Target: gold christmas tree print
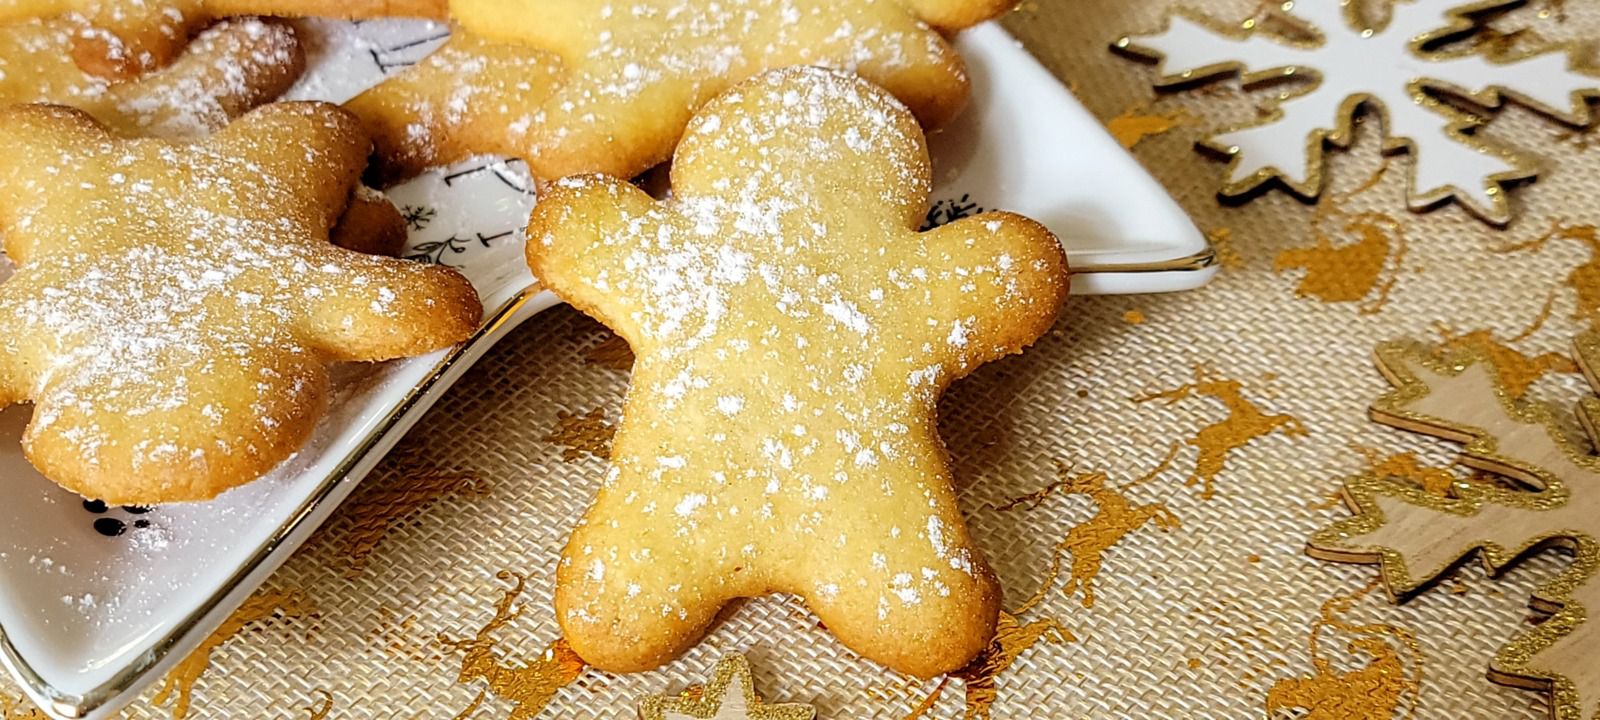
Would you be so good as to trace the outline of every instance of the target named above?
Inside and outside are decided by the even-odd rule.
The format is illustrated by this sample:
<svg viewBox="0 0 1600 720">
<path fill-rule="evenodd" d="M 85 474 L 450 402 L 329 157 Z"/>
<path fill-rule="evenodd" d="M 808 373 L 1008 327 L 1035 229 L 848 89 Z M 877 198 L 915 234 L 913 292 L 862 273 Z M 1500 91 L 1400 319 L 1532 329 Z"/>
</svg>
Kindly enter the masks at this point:
<svg viewBox="0 0 1600 720">
<path fill-rule="evenodd" d="M 1552 617 L 1505 644 L 1490 664 L 1489 678 L 1502 684 L 1548 691 L 1552 698 L 1552 715 L 1560 720 L 1592 720 L 1600 716 L 1600 665 L 1590 656 L 1600 639 L 1597 623 L 1585 622 L 1590 608 L 1600 608 L 1600 582 L 1593 581 L 1600 559 L 1600 460 L 1588 454 L 1562 433 L 1548 407 L 1516 402 L 1483 352 L 1469 351 L 1440 359 L 1421 346 L 1398 342 L 1378 348 L 1378 366 L 1395 388 L 1372 406 L 1372 417 L 1383 424 L 1463 443 L 1462 463 L 1503 477 L 1508 484 L 1456 483 L 1444 497 L 1371 471 L 1346 482 L 1343 498 L 1357 514 L 1312 538 L 1308 550 L 1313 556 L 1332 561 L 1380 564 L 1383 582 L 1392 598 L 1402 601 L 1428 589 L 1464 560 L 1477 555 L 1492 576 L 1510 571 L 1523 556 L 1554 547 L 1573 554 L 1573 563 L 1562 575 L 1536 589 L 1531 606 Z M 1575 356 L 1592 386 L 1600 389 L 1600 334 L 1592 331 L 1577 340 Z M 1580 405 L 1580 418 L 1592 440 L 1597 437 L 1595 420 L 1600 418 L 1600 399 L 1589 397 Z"/>
<path fill-rule="evenodd" d="M 1408 150 L 1413 157 L 1408 187 L 1408 206 L 1421 211 L 1455 197 L 1476 215 L 1500 225 L 1511 218 L 1502 183 L 1534 176 L 1534 162 L 1477 136 L 1484 119 L 1455 109 L 1442 99 L 1445 95 L 1478 107 L 1486 114 L 1508 99 L 1575 126 L 1585 125 L 1591 116 L 1585 100 L 1597 94 L 1600 78 L 1574 69 L 1571 49 L 1556 45 L 1520 54 L 1488 54 L 1449 45 L 1480 30 L 1475 20 L 1488 12 L 1521 4 L 1521 0 L 1421 0 L 1394 3 L 1387 22 L 1373 22 L 1350 0 L 1292 0 L 1281 5 L 1284 32 L 1268 32 L 1257 18 L 1231 26 L 1187 11 L 1175 12 L 1161 32 L 1117 39 L 1115 48 L 1160 64 L 1156 86 L 1169 89 L 1239 72 L 1247 89 L 1295 78 L 1311 78 L 1310 89 L 1277 90 L 1262 120 L 1224 130 L 1203 140 L 1201 145 L 1231 158 L 1222 195 L 1244 196 L 1275 178 L 1303 197 L 1318 197 L 1324 186 L 1322 170 L 1325 145 L 1347 148 L 1352 140 L 1352 114 L 1365 103 L 1379 112 L 1386 135 L 1384 151 Z"/>
</svg>

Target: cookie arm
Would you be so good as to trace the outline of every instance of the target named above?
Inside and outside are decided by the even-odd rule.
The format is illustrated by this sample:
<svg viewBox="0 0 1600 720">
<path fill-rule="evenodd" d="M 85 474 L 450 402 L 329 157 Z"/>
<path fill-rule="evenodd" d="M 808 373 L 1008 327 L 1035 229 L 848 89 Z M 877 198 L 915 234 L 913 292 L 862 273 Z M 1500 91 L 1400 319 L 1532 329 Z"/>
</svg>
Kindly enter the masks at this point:
<svg viewBox="0 0 1600 720">
<path fill-rule="evenodd" d="M 346 108 L 360 118 L 374 141 L 374 164 L 368 175 L 384 186 L 418 174 L 430 167 L 445 165 L 479 154 L 510 155 L 529 159 L 521 141 L 532 115 L 559 80 L 562 71 L 556 56 L 522 46 L 494 43 L 466 32 L 456 32 L 447 43 L 419 63 L 391 77 L 347 102 Z"/>
<path fill-rule="evenodd" d="M 105 148 L 110 138 L 104 128 L 83 112 L 65 107 L 48 105 L 17 105 L 0 110 L 0 186 L 0 235 L 4 236 L 6 255 L 19 266 L 28 263 L 41 243 L 58 237 L 62 229 L 49 219 L 58 216 L 68 216 L 95 201 L 96 188 L 60 181 L 65 168 L 73 168 L 86 177 L 110 175 L 103 171 Z"/>
<path fill-rule="evenodd" d="M 324 260 L 314 263 L 309 275 L 299 280 L 307 285 L 310 311 L 300 327 L 306 342 L 329 361 L 379 361 L 419 355 L 464 341 L 475 332 L 482 317 L 482 305 L 471 283 L 454 270 L 447 267 L 359 254 L 329 245 Z"/>
<path fill-rule="evenodd" d="M 648 311 L 642 295 L 649 291 L 649 273 L 659 270 L 651 260 L 638 252 L 635 243 L 654 237 L 652 228 L 672 221 L 651 197 L 631 184 L 614 178 L 596 175 L 569 178 L 550 186 L 533 210 L 527 232 L 527 260 L 534 276 L 568 303 L 606 324 L 640 353 L 643 337 L 640 321 Z"/>
<path fill-rule="evenodd" d="M 271 103 L 248 113 L 202 143 L 219 161 L 243 163 L 251 175 L 272 180 L 209 195 L 209 201 L 220 208 L 249 213 L 260 207 L 280 206 L 287 197 L 303 203 L 290 213 L 326 233 L 342 213 L 365 165 L 372 146 L 356 117 L 334 105 L 312 102 Z M 306 192 L 305 188 L 315 188 L 318 192 Z"/>
<path fill-rule="evenodd" d="M 320 0 L 205 0 L 206 11 L 213 17 L 252 15 L 283 17 L 334 17 L 353 20 L 392 17 L 399 17 L 444 20 L 447 16 L 447 0 L 347 0 L 336 4 Z"/>
<path fill-rule="evenodd" d="M 994 212 L 968 218 L 922 234 L 923 250 L 913 255 L 940 271 L 930 275 L 930 282 L 914 290 L 926 308 L 928 337 L 923 338 L 948 359 L 949 379 L 959 378 L 984 363 L 1021 351 L 1050 329 L 1068 293 L 1069 281 L 1066 255 L 1052 232 L 1033 220 L 1006 212 Z"/>
<path fill-rule="evenodd" d="M 116 131 L 132 136 L 151 136 L 175 139 L 204 135 L 226 126 L 230 120 L 283 94 L 294 84 L 304 67 L 304 54 L 292 28 L 280 22 L 242 19 L 221 22 L 199 35 L 170 66 L 130 82 L 111 85 L 104 100 L 88 110 Z M 205 90 L 197 98 L 196 87 Z"/>
<path fill-rule="evenodd" d="M 520 44 L 547 49 L 563 56 L 571 63 L 590 45 L 595 31 L 589 25 L 599 22 L 598 3 L 594 0 L 539 0 L 536 12 L 529 12 L 524 0 L 448 0 L 450 17 L 469 32 L 494 41 Z"/>
</svg>

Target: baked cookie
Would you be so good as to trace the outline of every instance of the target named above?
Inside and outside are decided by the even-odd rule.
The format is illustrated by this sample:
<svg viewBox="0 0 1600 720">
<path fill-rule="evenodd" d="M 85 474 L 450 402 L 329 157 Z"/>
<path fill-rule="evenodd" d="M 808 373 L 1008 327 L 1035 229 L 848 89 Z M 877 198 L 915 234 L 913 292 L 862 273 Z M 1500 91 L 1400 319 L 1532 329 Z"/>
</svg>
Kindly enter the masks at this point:
<svg viewBox="0 0 1600 720">
<path fill-rule="evenodd" d="M 362 119 L 372 136 L 375 148 L 370 179 L 381 187 L 412 177 L 431 167 L 444 166 L 479 154 L 521 155 L 522 149 L 504 144 L 491 144 L 508 135 L 530 108 L 538 107 L 560 81 L 560 64 L 552 57 L 520 46 L 490 42 L 458 29 L 444 45 L 415 65 L 350 100 L 345 107 Z"/>
<path fill-rule="evenodd" d="M 731 85 L 766 69 L 796 65 L 823 65 L 851 70 L 888 89 L 910 107 L 926 127 L 937 127 L 953 117 L 965 103 L 969 88 L 961 60 L 934 24 L 952 31 L 1003 12 L 1014 0 L 495 0 L 451 0 L 450 12 L 466 35 L 445 46 L 438 61 L 424 63 L 373 89 L 350 106 L 378 131 L 383 176 L 391 179 L 416 174 L 427 164 L 445 164 L 473 154 L 502 154 L 526 160 L 536 178 L 547 180 L 579 172 L 599 172 L 629 178 L 668 158 L 696 108 Z M 559 64 L 559 82 L 551 83 L 552 63 Z"/>
<path fill-rule="evenodd" d="M 299 449 L 328 402 L 329 362 L 375 361 L 423 353 L 462 341 L 476 329 L 482 309 L 470 283 L 450 269 L 354 253 L 328 243 L 328 231 L 348 202 L 371 147 L 355 119 L 336 107 L 315 102 L 266 105 L 204 140 L 188 143 L 119 138 L 80 111 L 51 106 L 12 106 L 0 115 L 0 231 L 17 273 L 0 286 L 0 405 L 32 401 L 35 413 L 22 438 L 28 459 L 46 476 L 82 495 L 123 505 L 206 499 L 261 475 Z"/>
<path fill-rule="evenodd" d="M 193 35 L 219 18 L 248 15 L 287 17 L 321 16 L 354 19 L 401 16 L 444 19 L 446 0 L 354 0 L 334 4 L 323 0 L 0 0 L 0 24 L 50 18 L 71 28 L 70 57 L 84 72 L 110 80 L 128 80 L 164 67 L 177 57 Z"/>
<path fill-rule="evenodd" d="M 206 30 L 189 43 L 170 66 L 132 79 L 112 81 L 86 73 L 67 54 L 77 32 L 71 22 L 59 19 L 32 21 L 0 26 L 0 104 L 47 103 L 68 105 L 86 111 L 102 123 L 125 135 L 188 138 L 209 134 L 244 112 L 280 96 L 297 80 L 304 67 L 304 55 L 292 29 L 283 23 L 250 19 L 226 20 Z"/>
<path fill-rule="evenodd" d="M 353 191 L 346 209 L 329 233 L 330 239 L 334 245 L 361 253 L 391 257 L 399 257 L 408 238 L 408 227 L 404 216 L 383 194 L 364 185 L 358 185 Z"/>
<path fill-rule="evenodd" d="M 656 667 L 693 645 L 728 601 L 776 592 L 797 593 L 845 645 L 893 669 L 924 677 L 960 668 L 985 647 L 995 628 L 1001 590 L 964 528 L 951 487 L 951 470 L 936 429 L 936 403 L 945 386 L 981 364 L 1021 350 L 1049 329 L 1068 291 L 1066 257 L 1051 232 L 1029 219 L 996 211 L 919 234 L 930 188 L 930 165 L 923 135 L 910 111 L 887 93 L 849 73 L 792 67 L 763 74 L 711 102 L 695 117 L 672 163 L 672 199 L 659 203 L 626 181 L 592 174 L 554 182 L 532 213 L 527 251 L 531 269 L 549 289 L 625 337 L 637 356 L 609 471 L 593 505 L 574 531 L 559 564 L 555 607 L 566 638 L 583 659 L 607 671 L 638 671 Z"/>
</svg>

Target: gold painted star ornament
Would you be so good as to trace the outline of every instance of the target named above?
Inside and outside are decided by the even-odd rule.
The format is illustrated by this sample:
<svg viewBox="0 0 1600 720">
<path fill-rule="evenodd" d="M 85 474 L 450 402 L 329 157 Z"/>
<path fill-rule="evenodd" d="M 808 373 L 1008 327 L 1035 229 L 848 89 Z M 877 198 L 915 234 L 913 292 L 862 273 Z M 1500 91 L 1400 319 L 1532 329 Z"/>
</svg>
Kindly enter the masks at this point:
<svg viewBox="0 0 1600 720">
<path fill-rule="evenodd" d="M 815 720 L 815 709 L 808 705 L 793 703 L 765 704 L 755 691 L 750 665 L 742 655 L 724 657 L 716 666 L 711 679 L 696 697 L 686 693 L 681 695 L 648 697 L 639 705 L 640 720 Z"/>
</svg>

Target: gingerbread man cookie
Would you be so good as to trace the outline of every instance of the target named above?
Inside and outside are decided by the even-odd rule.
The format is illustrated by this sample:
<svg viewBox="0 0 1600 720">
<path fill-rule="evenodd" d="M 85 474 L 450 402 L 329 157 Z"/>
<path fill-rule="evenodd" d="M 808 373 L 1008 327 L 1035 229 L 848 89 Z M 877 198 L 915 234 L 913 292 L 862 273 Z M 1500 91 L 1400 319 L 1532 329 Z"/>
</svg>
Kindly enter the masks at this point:
<svg viewBox="0 0 1600 720">
<path fill-rule="evenodd" d="M 0 0 L 0 24 L 42 19 L 62 22 L 72 30 L 69 57 L 85 72 L 110 80 L 128 80 L 161 68 L 173 61 L 196 33 L 217 19 L 247 15 L 286 17 L 324 16 L 354 19 L 403 16 L 444 19 L 444 0 L 354 0 L 334 4 L 323 0 Z"/>
<path fill-rule="evenodd" d="M 953 117 L 965 103 L 969 88 L 962 61 L 938 29 L 953 31 L 1003 12 L 1014 0 L 616 0 L 452 0 L 450 11 L 468 37 L 447 45 L 440 60 L 426 63 L 370 91 L 350 105 L 376 132 L 384 177 L 399 178 L 473 154 L 506 154 L 526 160 L 537 178 L 551 179 L 578 172 L 601 172 L 629 178 L 668 158 L 692 115 L 701 104 L 741 80 L 767 69 L 797 65 L 820 65 L 852 70 L 889 90 L 909 106 L 926 127 L 937 127 Z M 559 83 L 548 80 L 559 68 Z"/>
<path fill-rule="evenodd" d="M 694 118 L 672 164 L 673 199 L 660 203 L 623 180 L 585 175 L 556 182 L 532 213 L 527 250 L 530 266 L 545 285 L 628 340 L 637 356 L 609 471 L 592 507 L 574 531 L 559 564 L 556 608 L 565 636 L 581 657 L 604 670 L 637 671 L 655 667 L 692 646 L 728 601 L 776 592 L 797 593 L 845 645 L 894 669 L 924 677 L 960 668 L 984 648 L 994 630 L 1001 597 L 995 579 L 967 534 L 951 488 L 951 470 L 936 429 L 936 402 L 946 385 L 984 363 L 1021 350 L 1049 329 L 1068 291 L 1066 257 L 1051 232 L 1029 219 L 996 211 L 919 234 L 932 174 L 924 138 L 912 114 L 889 94 L 849 73 L 792 67 L 763 74 L 711 102 Z"/>
<path fill-rule="evenodd" d="M 23 439 L 26 455 L 44 475 L 81 494 L 124 505 L 204 499 L 260 476 L 300 448 L 328 402 L 329 362 L 376 361 L 423 353 L 459 342 L 473 333 L 483 311 L 469 282 L 450 269 L 350 252 L 328 243 L 329 230 L 349 200 L 371 147 L 355 119 L 334 105 L 288 102 L 255 110 L 213 136 L 191 143 L 119 138 L 79 111 L 54 106 L 13 106 L 0 114 L 0 232 L 17 273 L 0 287 L 0 405 L 31 401 L 35 411 Z"/>
<path fill-rule="evenodd" d="M 111 81 L 83 72 L 65 52 L 75 36 L 71 24 L 59 19 L 0 26 L 0 106 L 21 103 L 56 103 L 80 108 L 113 129 L 126 135 L 183 138 L 205 135 L 226 125 L 229 120 L 281 95 L 297 80 L 304 66 L 304 55 L 292 29 L 284 24 L 251 19 L 222 21 L 198 35 L 170 66 L 130 80 Z"/>
</svg>

